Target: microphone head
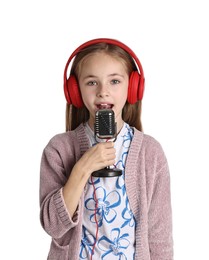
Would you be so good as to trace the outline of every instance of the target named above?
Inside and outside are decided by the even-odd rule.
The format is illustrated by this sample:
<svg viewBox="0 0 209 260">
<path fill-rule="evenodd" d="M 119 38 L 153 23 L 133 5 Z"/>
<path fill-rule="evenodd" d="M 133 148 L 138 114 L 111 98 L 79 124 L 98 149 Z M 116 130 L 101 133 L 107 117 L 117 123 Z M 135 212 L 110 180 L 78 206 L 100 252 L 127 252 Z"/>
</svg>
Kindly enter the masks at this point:
<svg viewBox="0 0 209 260">
<path fill-rule="evenodd" d="M 113 110 L 111 109 L 101 109 L 97 111 L 96 110 L 95 119 L 95 135 L 96 139 L 97 137 L 101 139 L 110 139 L 115 137 L 117 133 L 115 119 L 115 115 Z"/>
</svg>

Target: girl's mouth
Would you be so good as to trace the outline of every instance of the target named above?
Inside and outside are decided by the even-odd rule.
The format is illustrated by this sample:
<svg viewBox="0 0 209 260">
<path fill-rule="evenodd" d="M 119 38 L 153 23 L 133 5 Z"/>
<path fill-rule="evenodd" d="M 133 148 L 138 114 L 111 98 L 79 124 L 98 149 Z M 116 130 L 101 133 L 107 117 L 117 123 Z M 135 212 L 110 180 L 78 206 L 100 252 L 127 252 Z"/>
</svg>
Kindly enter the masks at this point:
<svg viewBox="0 0 209 260">
<path fill-rule="evenodd" d="M 102 104 L 97 104 L 97 108 L 100 109 L 112 109 L 113 105 L 114 104 L 110 104 L 100 103 Z"/>
</svg>

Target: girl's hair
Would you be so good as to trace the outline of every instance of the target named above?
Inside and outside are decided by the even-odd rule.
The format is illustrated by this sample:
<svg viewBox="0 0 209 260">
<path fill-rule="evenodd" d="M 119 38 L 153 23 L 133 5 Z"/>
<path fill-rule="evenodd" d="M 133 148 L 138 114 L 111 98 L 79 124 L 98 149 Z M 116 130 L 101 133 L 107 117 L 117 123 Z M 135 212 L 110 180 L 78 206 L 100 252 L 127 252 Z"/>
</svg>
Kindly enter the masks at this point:
<svg viewBox="0 0 209 260">
<path fill-rule="evenodd" d="M 133 59 L 126 51 L 119 47 L 113 44 L 103 43 L 99 43 L 87 47 L 81 50 L 75 57 L 72 65 L 70 74 L 75 76 L 77 80 L 80 74 L 82 66 L 85 64 L 85 60 L 93 54 L 95 53 L 102 52 L 107 54 L 118 60 L 124 64 L 127 70 L 127 73 L 130 75 L 132 71 L 136 71 L 137 69 L 136 65 Z M 85 106 L 81 108 L 77 108 L 71 104 L 66 104 L 66 131 L 73 130 L 79 125 L 88 121 L 89 117 L 89 112 Z M 142 132 L 141 115 L 141 101 L 138 101 L 134 104 L 129 104 L 127 101 L 124 107 L 122 113 L 123 120 L 131 126 L 136 128 Z"/>
</svg>

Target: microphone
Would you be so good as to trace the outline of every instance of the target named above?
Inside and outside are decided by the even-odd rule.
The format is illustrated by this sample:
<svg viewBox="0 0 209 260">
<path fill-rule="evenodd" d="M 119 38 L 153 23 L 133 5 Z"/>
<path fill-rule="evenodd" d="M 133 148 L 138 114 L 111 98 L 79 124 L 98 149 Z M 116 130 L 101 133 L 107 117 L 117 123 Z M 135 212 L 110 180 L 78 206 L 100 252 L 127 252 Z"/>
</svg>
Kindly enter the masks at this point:
<svg viewBox="0 0 209 260">
<path fill-rule="evenodd" d="M 95 136 L 96 142 L 98 138 L 101 139 L 110 139 L 115 138 L 114 141 L 116 140 L 117 130 L 117 125 L 115 121 L 115 115 L 113 110 L 111 109 L 101 109 L 97 111 L 96 110 L 95 119 Z M 97 177 L 116 177 L 122 175 L 122 170 L 115 168 L 106 167 L 106 168 L 96 171 L 92 172 L 92 176 Z"/>
<path fill-rule="evenodd" d="M 95 115 L 95 136 L 96 138 L 105 139 L 110 139 L 115 137 L 117 132 L 117 127 L 116 127 L 114 111 L 110 109 L 100 109 L 102 110 L 98 110 Z"/>
</svg>

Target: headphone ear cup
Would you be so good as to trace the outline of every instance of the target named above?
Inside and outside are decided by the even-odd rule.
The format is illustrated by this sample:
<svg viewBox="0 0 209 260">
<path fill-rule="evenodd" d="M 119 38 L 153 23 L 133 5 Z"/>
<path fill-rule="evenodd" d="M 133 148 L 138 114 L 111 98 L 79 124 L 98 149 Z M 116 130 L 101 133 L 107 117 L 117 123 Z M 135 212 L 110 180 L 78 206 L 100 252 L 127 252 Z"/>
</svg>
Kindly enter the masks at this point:
<svg viewBox="0 0 209 260">
<path fill-rule="evenodd" d="M 144 92 L 145 80 L 144 78 L 140 76 L 139 88 L 138 93 L 138 100 L 142 100 Z"/>
<path fill-rule="evenodd" d="M 68 87 L 68 80 L 66 79 L 64 79 L 64 92 L 66 100 L 68 104 L 72 104 L 72 101 L 71 101 L 69 92 Z"/>
<path fill-rule="evenodd" d="M 138 98 L 138 94 L 140 90 L 139 91 L 140 83 L 140 79 L 141 77 L 139 73 L 137 72 L 139 71 L 133 71 L 130 76 L 129 81 L 128 93 L 128 97 L 127 99 L 128 103 L 132 104 L 136 103 L 139 99 Z"/>
<path fill-rule="evenodd" d="M 71 101 L 67 103 L 73 104 L 75 107 L 80 108 L 84 106 L 83 102 L 79 88 L 78 83 L 74 75 L 71 75 L 67 81 L 67 92 L 69 97 L 69 101 Z"/>
</svg>

